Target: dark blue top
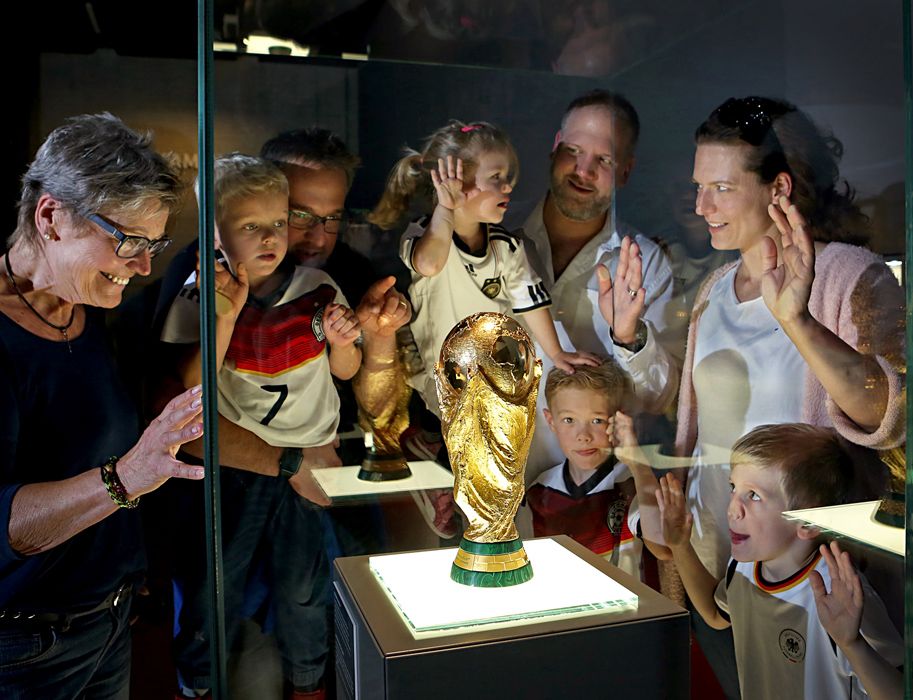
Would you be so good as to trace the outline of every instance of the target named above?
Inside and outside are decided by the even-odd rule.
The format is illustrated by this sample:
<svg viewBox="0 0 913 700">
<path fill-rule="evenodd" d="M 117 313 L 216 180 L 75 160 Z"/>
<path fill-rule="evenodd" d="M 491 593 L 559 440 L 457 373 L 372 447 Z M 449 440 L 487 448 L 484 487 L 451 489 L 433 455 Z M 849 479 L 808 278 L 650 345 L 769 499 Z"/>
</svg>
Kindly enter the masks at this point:
<svg viewBox="0 0 913 700">
<path fill-rule="evenodd" d="M 127 579 L 138 578 L 146 564 L 138 511 L 122 509 L 61 544 L 41 554 L 24 557 L 11 549 L 8 536 L 11 503 L 16 492 L 23 484 L 61 480 L 99 467 L 111 456 L 122 456 L 136 443 L 139 432 L 138 415 L 119 378 L 109 346 L 101 310 L 87 307 L 84 333 L 70 342 L 72 354 L 65 343 L 38 338 L 0 313 L 0 534 L 0 607 L 29 610 L 62 611 L 94 606 Z"/>
</svg>

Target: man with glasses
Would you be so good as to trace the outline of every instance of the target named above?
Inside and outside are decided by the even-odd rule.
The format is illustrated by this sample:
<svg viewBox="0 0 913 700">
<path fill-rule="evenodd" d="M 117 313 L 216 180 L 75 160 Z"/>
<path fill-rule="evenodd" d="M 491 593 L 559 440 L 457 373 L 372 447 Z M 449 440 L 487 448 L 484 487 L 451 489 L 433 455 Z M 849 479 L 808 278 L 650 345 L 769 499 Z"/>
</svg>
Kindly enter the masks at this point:
<svg viewBox="0 0 913 700">
<path fill-rule="evenodd" d="M 622 95 L 596 89 L 573 100 L 565 112 L 551 152 L 550 190 L 524 223 L 524 233 L 531 242 L 527 247 L 530 261 L 549 289 L 553 303 L 551 310 L 563 347 L 613 356 L 632 377 L 641 409 L 660 412 L 668 406 L 677 390 L 679 373 L 674 359 L 657 339 L 665 328 L 663 308 L 672 295 L 672 268 L 659 246 L 615 217 L 615 189 L 626 184 L 635 163 L 634 151 L 639 133 L 639 120 L 635 109 Z M 526 473 L 528 481 L 564 459 L 556 440 L 545 424 L 540 412 Z M 544 406 L 544 392 L 540 392 L 541 410 Z"/>
<path fill-rule="evenodd" d="M 360 161 L 358 157 L 350 152 L 343 141 L 329 130 L 315 127 L 281 133 L 268 141 L 261 148 L 260 156 L 276 163 L 287 177 L 289 184 L 289 253 L 298 264 L 321 269 L 337 282 L 353 307 L 358 305 L 368 288 L 376 279 L 374 268 L 368 260 L 341 240 L 345 230 L 345 199 Z"/>
</svg>

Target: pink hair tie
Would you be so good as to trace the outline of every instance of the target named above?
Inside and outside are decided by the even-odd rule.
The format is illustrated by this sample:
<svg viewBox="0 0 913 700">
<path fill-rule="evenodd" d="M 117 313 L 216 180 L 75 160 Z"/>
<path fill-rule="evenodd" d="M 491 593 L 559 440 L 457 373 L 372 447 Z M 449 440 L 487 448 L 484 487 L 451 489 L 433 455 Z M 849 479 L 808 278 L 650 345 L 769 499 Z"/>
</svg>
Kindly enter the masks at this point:
<svg viewBox="0 0 913 700">
<path fill-rule="evenodd" d="M 460 131 L 463 133 L 468 133 L 482 128 L 480 125 L 475 124 L 469 125 L 461 127 Z"/>
</svg>

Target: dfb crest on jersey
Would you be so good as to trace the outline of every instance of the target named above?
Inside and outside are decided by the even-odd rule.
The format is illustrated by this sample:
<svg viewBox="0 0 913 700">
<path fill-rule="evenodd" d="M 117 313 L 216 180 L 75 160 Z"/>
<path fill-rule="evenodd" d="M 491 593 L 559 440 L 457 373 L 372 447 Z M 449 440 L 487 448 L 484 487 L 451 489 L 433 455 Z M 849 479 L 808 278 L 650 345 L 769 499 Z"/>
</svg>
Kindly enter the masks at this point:
<svg viewBox="0 0 913 700">
<path fill-rule="evenodd" d="M 789 628 L 782 630 L 779 636 L 779 643 L 780 649 L 783 654 L 790 662 L 799 663 L 804 660 L 806 652 L 806 642 L 804 637 L 797 631 Z"/>
<path fill-rule="evenodd" d="M 311 325 L 314 335 L 319 342 L 323 342 L 326 337 L 323 329 L 322 322 L 326 307 L 324 306 L 316 311 L 313 317 Z"/>
<path fill-rule="evenodd" d="M 622 531 L 625 519 L 626 501 L 623 498 L 612 503 L 608 510 L 606 520 L 607 525 L 611 533 L 620 539 L 620 535 Z"/>
<path fill-rule="evenodd" d="M 501 281 L 499 276 L 495 278 L 486 279 L 481 289 L 481 290 L 488 298 L 493 299 L 498 296 L 501 290 Z"/>
</svg>

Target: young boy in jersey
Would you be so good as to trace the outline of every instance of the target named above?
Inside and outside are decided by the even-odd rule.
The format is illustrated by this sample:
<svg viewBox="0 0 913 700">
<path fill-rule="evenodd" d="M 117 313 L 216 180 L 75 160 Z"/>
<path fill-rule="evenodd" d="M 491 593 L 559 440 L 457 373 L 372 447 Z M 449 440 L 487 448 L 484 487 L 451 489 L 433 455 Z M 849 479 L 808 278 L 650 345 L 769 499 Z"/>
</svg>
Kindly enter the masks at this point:
<svg viewBox="0 0 913 700">
<path fill-rule="evenodd" d="M 217 259 L 216 286 L 216 355 L 220 414 L 274 446 L 296 448 L 323 445 L 333 441 L 338 422 L 339 400 L 330 375 L 349 380 L 360 367 L 361 351 L 353 342 L 360 336 L 356 318 L 335 282 L 320 269 L 296 266 L 287 258 L 288 184 L 278 167 L 260 158 L 234 153 L 214 161 Z M 185 386 L 200 382 L 199 314 L 196 272 L 187 281 L 167 316 L 162 336 L 165 342 L 194 344 L 186 354 L 181 371 Z"/>
<path fill-rule="evenodd" d="M 218 158 L 214 164 L 214 181 L 217 258 L 216 273 L 216 355 L 220 414 L 274 446 L 284 448 L 279 478 L 230 469 L 221 469 L 225 610 L 230 645 L 242 615 L 243 594 L 255 569 L 266 570 L 287 693 L 302 698 L 323 698 L 322 680 L 328 649 L 327 611 L 329 566 L 324 552 L 319 512 L 308 508 L 287 482 L 302 463 L 301 448 L 331 445 L 336 437 L 340 403 L 331 375 L 349 380 L 360 367 L 361 351 L 354 343 L 359 334 L 358 323 L 334 281 L 319 269 L 296 266 L 287 258 L 288 184 L 280 169 L 266 160 L 236 153 Z M 174 647 L 180 695 L 191 697 L 204 696 L 211 686 L 207 636 L 208 602 L 205 596 L 205 556 L 199 542 L 188 541 L 178 554 L 175 569 L 176 600 L 181 601 Z M 163 328 L 162 341 L 187 345 L 179 369 L 187 386 L 200 383 L 199 312 L 197 274 L 193 273 L 174 302 Z"/>
<path fill-rule="evenodd" d="M 619 412 L 630 392 L 630 379 L 612 358 L 600 358 L 598 366 L 576 366 L 573 375 L 554 367 L 547 376 L 544 389 L 547 405 L 544 413 L 548 426 L 555 434 L 565 458 L 564 462 L 542 473 L 527 491 L 526 500 L 532 514 L 534 536 L 565 534 L 640 579 L 642 546 L 635 534 L 637 517 L 636 504 L 632 509 L 635 487 L 627 468 L 614 458 L 612 426 L 615 421 L 629 419 Z"/>
<path fill-rule="evenodd" d="M 733 447 L 730 480 L 732 493 L 727 514 L 733 553 L 724 580 L 718 581 L 704 568 L 690 543 L 692 521 L 678 480 L 671 474 L 661 479 L 658 495 L 663 534 L 692 603 L 709 625 L 720 630 L 732 625 L 740 685 L 744 700 L 776 698 L 837 700 L 870 697 L 863 686 L 868 668 L 854 669 L 841 648 L 831 642 L 818 614 L 815 591 L 821 587 L 832 589 L 832 569 L 817 546 L 818 530 L 783 518 L 783 511 L 844 503 L 853 479 L 853 465 L 834 430 L 802 424 L 762 425 L 741 438 Z M 903 645 L 880 599 L 863 579 L 859 590 L 865 601 L 859 627 L 861 645 L 893 667 L 903 662 Z"/>
</svg>

